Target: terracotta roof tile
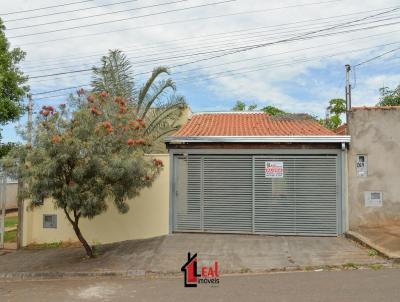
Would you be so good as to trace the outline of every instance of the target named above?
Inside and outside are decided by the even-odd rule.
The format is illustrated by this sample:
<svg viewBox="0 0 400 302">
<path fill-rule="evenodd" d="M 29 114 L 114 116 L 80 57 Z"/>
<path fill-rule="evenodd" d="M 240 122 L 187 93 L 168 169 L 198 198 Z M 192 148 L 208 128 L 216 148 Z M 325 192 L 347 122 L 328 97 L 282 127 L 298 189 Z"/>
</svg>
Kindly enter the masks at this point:
<svg viewBox="0 0 400 302">
<path fill-rule="evenodd" d="M 313 136 L 336 135 L 334 132 L 322 126 L 316 122 L 310 119 L 291 117 L 272 117 L 264 113 L 257 112 L 251 113 L 202 113 L 194 114 L 191 119 L 182 126 L 173 136 L 176 137 L 202 136 Z"/>
<path fill-rule="evenodd" d="M 347 135 L 347 124 L 344 124 L 338 127 L 338 128 L 334 130 L 335 133 L 339 135 Z"/>
</svg>

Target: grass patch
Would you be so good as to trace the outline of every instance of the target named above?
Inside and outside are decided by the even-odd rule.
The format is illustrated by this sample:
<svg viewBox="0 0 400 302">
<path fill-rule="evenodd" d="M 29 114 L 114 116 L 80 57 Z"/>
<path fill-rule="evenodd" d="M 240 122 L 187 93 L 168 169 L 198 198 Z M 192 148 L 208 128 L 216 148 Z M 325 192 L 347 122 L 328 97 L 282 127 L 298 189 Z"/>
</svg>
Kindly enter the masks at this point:
<svg viewBox="0 0 400 302">
<path fill-rule="evenodd" d="M 79 243 L 81 242 L 69 241 L 57 241 L 59 242 L 43 243 L 39 244 L 37 243 L 33 243 L 26 246 L 26 249 L 49 249 L 60 248 L 75 247 L 79 247 L 83 246 Z"/>
<path fill-rule="evenodd" d="M 62 245 L 62 241 L 60 241 L 58 242 L 45 243 L 39 244 L 32 244 L 28 246 L 29 248 L 36 249 L 47 249 L 58 248 Z"/>
<path fill-rule="evenodd" d="M 372 249 L 371 248 L 368 252 L 368 256 L 372 256 L 371 257 L 379 255 L 378 254 L 378 252 L 376 250 Z"/>
<path fill-rule="evenodd" d="M 11 231 L 5 232 L 4 237 L 4 242 L 8 242 L 12 243 L 17 242 L 17 232 L 18 231 L 15 230 Z"/>
<path fill-rule="evenodd" d="M 97 257 L 101 255 L 100 246 L 101 248 L 101 243 L 96 241 L 94 243 L 93 241 L 92 249 L 94 257 Z"/>
<path fill-rule="evenodd" d="M 240 271 L 240 273 L 248 273 L 252 271 L 248 268 L 242 268 Z"/>
<path fill-rule="evenodd" d="M 384 268 L 384 265 L 382 264 L 370 264 L 368 267 L 371 269 L 376 271 Z"/>
<path fill-rule="evenodd" d="M 354 270 L 359 269 L 359 266 L 353 263 L 347 263 L 343 265 L 343 269 Z"/>
<path fill-rule="evenodd" d="M 14 216 L 10 217 L 6 217 L 5 220 L 5 226 L 6 228 L 11 227 L 16 227 L 18 223 L 18 218 L 17 216 Z"/>
</svg>

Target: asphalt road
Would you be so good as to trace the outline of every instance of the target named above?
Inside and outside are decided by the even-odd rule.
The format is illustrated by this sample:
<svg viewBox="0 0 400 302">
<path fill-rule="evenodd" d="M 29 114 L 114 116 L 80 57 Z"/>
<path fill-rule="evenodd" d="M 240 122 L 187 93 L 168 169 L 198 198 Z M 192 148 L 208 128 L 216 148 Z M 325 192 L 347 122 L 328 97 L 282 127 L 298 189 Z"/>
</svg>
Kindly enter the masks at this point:
<svg viewBox="0 0 400 302">
<path fill-rule="evenodd" d="M 66 301 L 203 301 L 270 301 L 277 302 L 282 301 L 311 302 L 315 301 L 354 302 L 380 301 L 385 302 L 400 301 L 400 269 L 387 269 L 378 271 L 366 270 L 342 271 L 334 272 L 308 272 L 274 273 L 262 275 L 250 275 L 222 276 L 218 287 L 203 286 L 196 288 L 183 288 L 183 278 L 159 279 L 130 279 L 74 280 L 24 281 L 0 281 L 0 301 L 55 301 L 59 302 Z"/>
</svg>

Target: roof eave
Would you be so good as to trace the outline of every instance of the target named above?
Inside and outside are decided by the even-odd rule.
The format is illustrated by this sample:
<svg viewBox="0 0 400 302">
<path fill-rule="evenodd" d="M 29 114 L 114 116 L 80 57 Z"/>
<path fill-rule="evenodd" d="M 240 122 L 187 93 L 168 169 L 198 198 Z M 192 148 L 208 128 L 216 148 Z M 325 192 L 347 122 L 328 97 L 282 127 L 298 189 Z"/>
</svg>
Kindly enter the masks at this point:
<svg viewBox="0 0 400 302">
<path fill-rule="evenodd" d="M 165 142 L 172 144 L 191 143 L 350 143 L 351 137 L 347 135 L 346 136 L 332 135 L 320 136 L 198 136 L 176 137 L 169 137 L 165 138 Z"/>
</svg>

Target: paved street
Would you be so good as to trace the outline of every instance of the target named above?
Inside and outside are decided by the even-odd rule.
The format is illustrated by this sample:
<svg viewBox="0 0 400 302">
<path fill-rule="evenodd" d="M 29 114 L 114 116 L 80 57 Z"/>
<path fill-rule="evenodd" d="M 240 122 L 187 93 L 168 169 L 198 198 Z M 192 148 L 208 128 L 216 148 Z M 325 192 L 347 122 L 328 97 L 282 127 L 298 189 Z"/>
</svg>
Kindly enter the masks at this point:
<svg viewBox="0 0 400 302">
<path fill-rule="evenodd" d="M 308 302 L 319 301 L 327 302 L 332 301 L 337 302 L 356 301 L 371 302 L 382 301 L 387 302 L 400 300 L 400 288 L 398 282 L 400 275 L 400 269 L 387 269 L 378 271 L 368 270 L 340 271 L 332 272 L 308 272 L 274 273 L 263 275 L 250 275 L 222 276 L 218 287 L 203 286 L 196 288 L 183 288 L 183 278 L 159 279 L 114 279 L 92 280 L 63 280 L 41 281 L 0 281 L 0 301 L 93 301 L 231 301 L 271 301 L 275 302 L 284 301 Z"/>
</svg>

